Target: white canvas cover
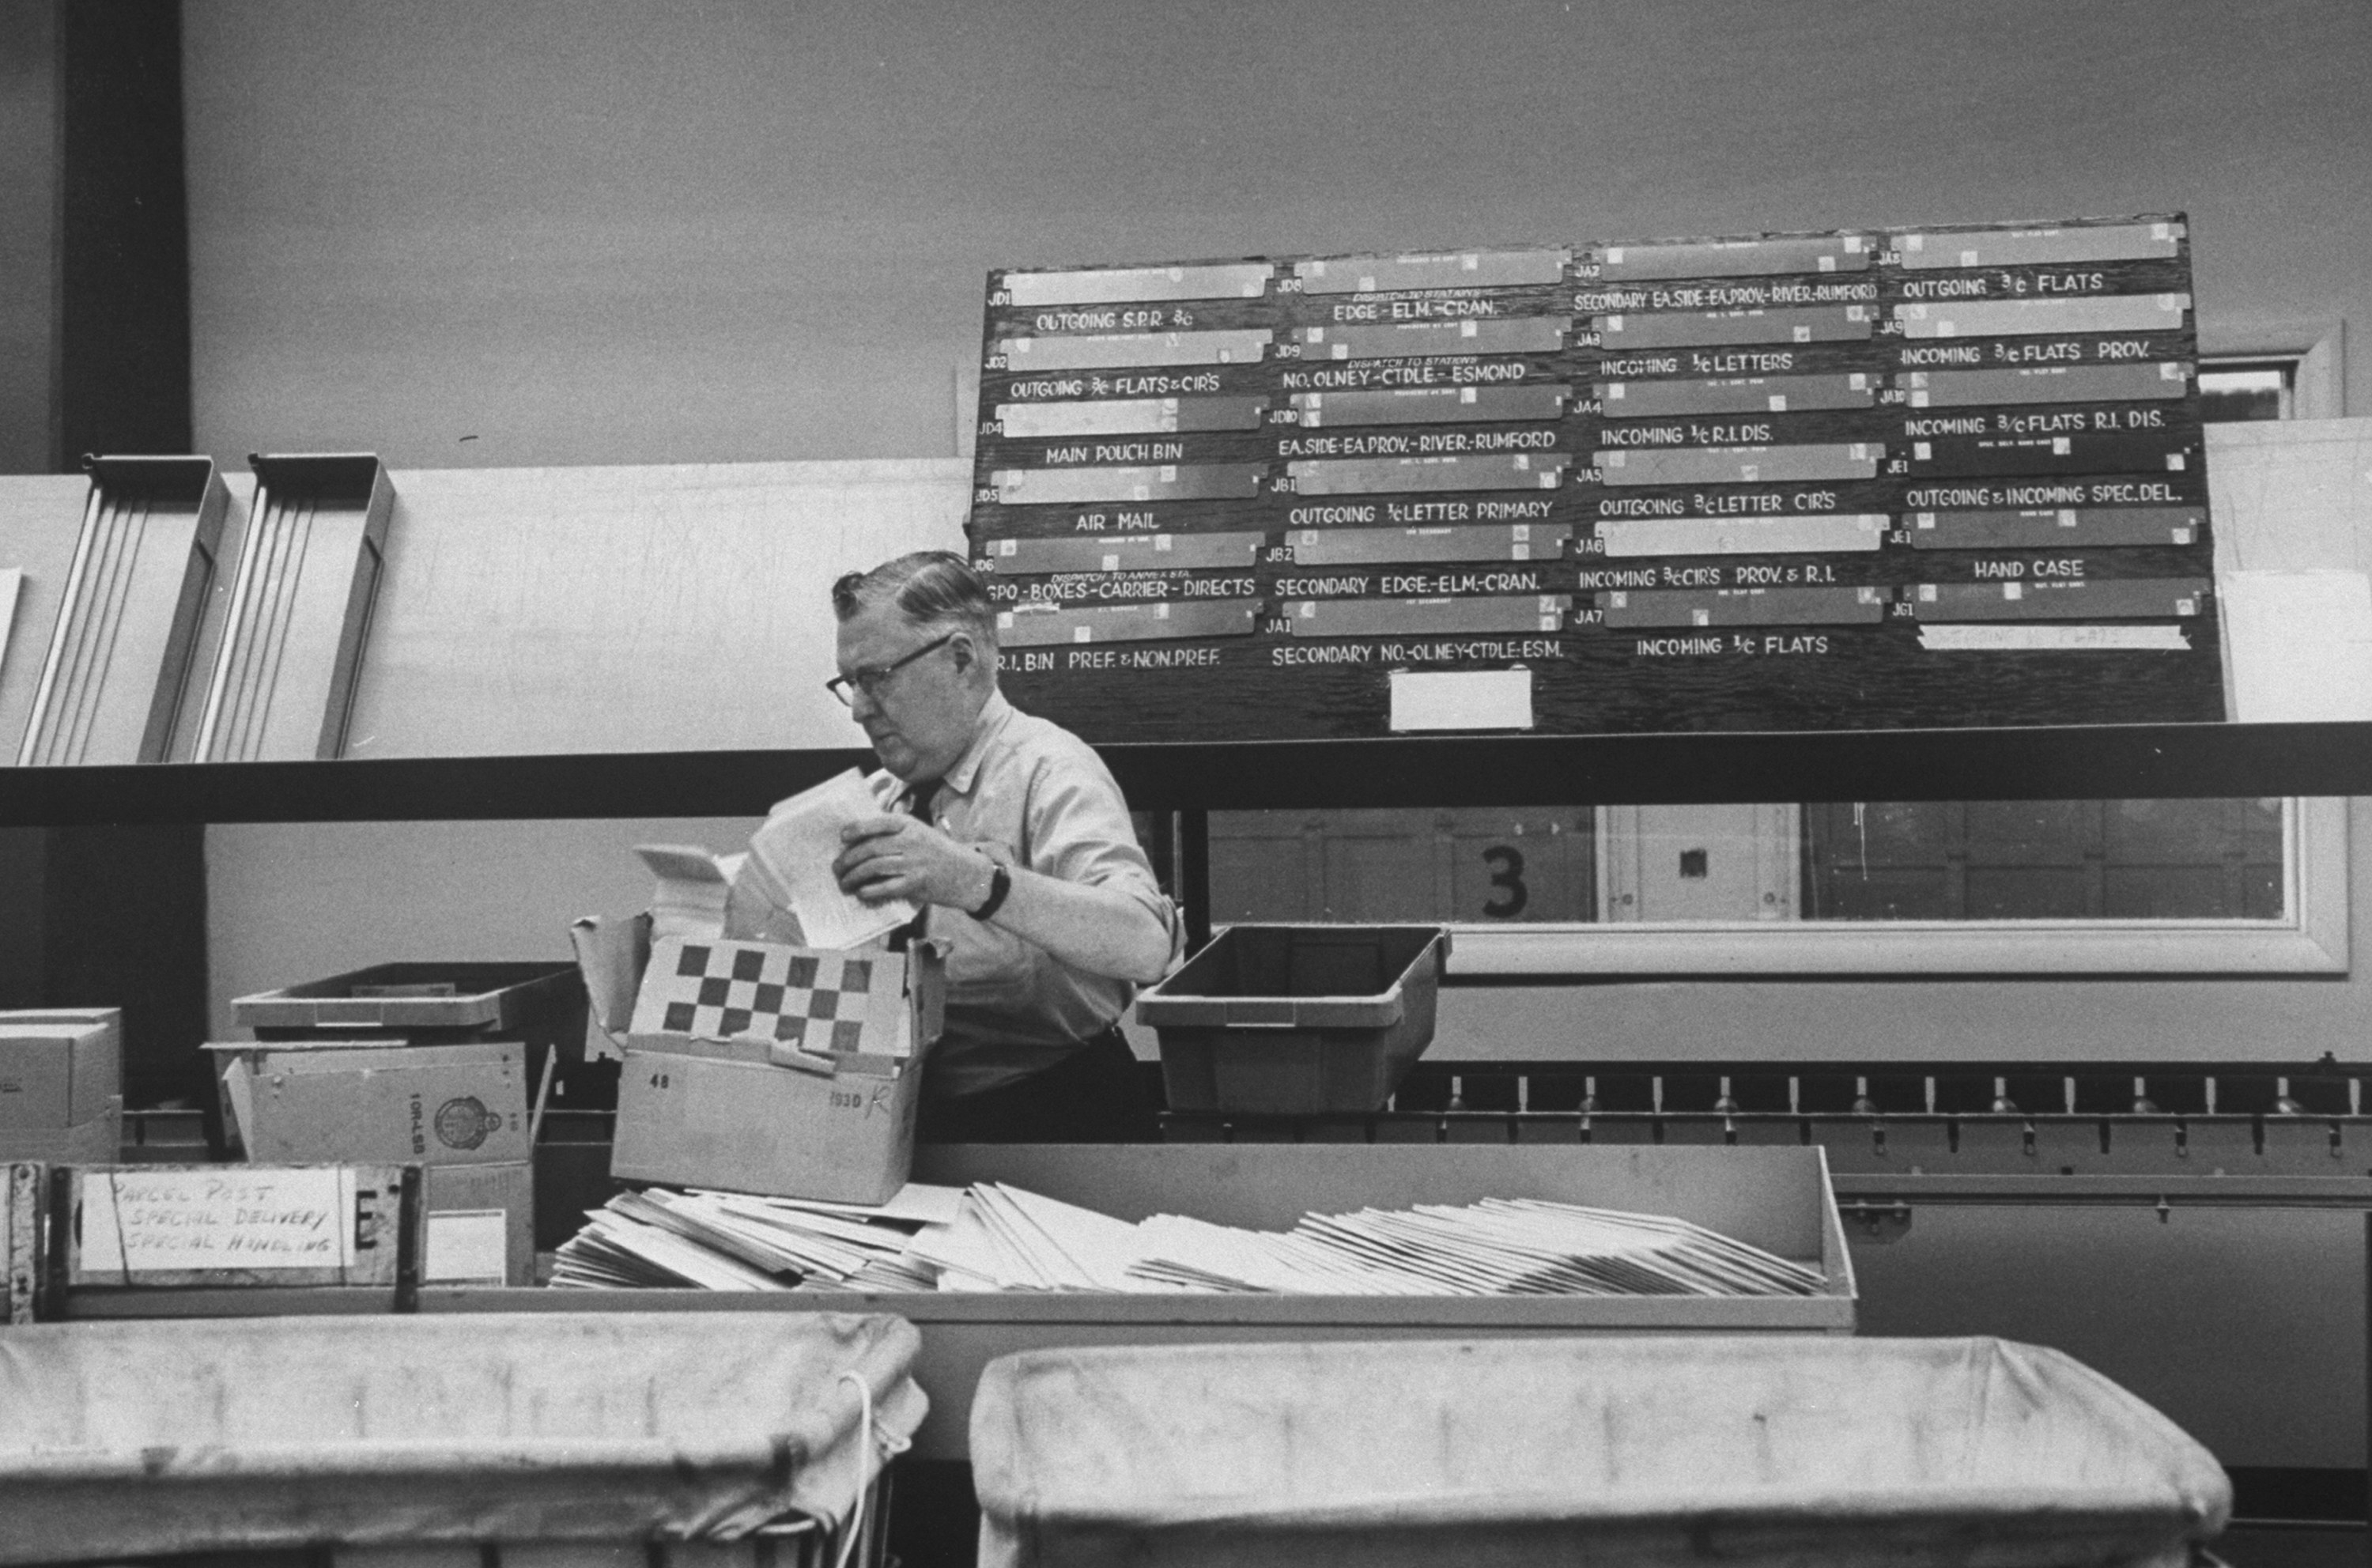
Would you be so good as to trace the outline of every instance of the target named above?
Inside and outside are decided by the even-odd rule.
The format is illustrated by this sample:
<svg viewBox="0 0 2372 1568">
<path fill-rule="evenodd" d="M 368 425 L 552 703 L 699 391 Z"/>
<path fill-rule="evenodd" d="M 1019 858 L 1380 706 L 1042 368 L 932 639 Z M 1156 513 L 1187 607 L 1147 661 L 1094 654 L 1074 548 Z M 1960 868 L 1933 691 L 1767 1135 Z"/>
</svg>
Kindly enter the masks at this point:
<svg viewBox="0 0 2372 1568">
<path fill-rule="evenodd" d="M 1827 1568 L 2030 1568 L 2099 1564 L 2183 1568 L 2191 1543 L 2220 1531 L 2229 1513 L 2229 1484 L 2209 1454 L 2152 1408 L 2061 1353 L 1988 1339 L 1918 1340 L 1676 1335 L 1159 1346 L 1035 1352 L 1000 1358 L 983 1372 L 970 1427 L 983 1568 L 1208 1565 L 1599 1564 L 1619 1568 L 1819 1563 Z"/>
<path fill-rule="evenodd" d="M 927 1403 L 909 1374 L 919 1339 L 912 1324 L 887 1316 L 715 1313 L 333 1317 L 39 1325 L 0 1336 L 0 1564 L 312 1543 L 733 1539 L 788 1512 L 838 1527 L 888 1455 L 904 1448 Z M 864 1452 L 868 1399 L 873 1453 Z"/>
</svg>

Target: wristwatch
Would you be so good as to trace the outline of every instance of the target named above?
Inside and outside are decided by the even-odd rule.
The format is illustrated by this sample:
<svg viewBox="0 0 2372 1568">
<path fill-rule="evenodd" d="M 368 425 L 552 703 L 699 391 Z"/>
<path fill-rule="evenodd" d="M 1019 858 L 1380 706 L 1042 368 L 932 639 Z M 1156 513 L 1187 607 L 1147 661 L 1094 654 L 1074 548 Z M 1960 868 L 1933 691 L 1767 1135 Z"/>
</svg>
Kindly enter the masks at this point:
<svg viewBox="0 0 2372 1568">
<path fill-rule="evenodd" d="M 1010 892 L 1012 884 L 1010 873 L 1006 865 L 1000 862 L 992 861 L 993 872 L 989 890 L 984 900 L 977 908 L 968 912 L 971 918 L 978 922 L 984 922 L 991 918 L 1002 905 Z"/>
</svg>

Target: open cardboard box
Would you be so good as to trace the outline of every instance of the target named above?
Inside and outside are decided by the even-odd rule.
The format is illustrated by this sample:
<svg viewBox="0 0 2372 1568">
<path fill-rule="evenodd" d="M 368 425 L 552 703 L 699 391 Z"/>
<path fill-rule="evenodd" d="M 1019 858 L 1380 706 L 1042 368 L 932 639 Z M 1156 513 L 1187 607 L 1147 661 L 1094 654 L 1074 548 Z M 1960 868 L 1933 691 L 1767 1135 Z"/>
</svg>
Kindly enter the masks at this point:
<svg viewBox="0 0 2372 1568">
<path fill-rule="evenodd" d="M 873 944 L 836 953 L 776 943 L 654 935 L 650 915 L 618 921 L 590 917 L 572 926 L 572 937 L 589 993 L 587 1055 L 623 1059 L 611 1167 L 614 1179 L 862 1203 L 886 1202 L 908 1179 L 924 1054 L 940 1032 L 944 995 L 943 954 L 927 940 L 897 951 Z M 754 987 L 783 989 L 785 975 L 791 991 L 831 999 L 788 1039 L 776 1034 L 780 995 L 751 995 Z M 750 973 L 737 980 L 735 959 Z"/>
</svg>

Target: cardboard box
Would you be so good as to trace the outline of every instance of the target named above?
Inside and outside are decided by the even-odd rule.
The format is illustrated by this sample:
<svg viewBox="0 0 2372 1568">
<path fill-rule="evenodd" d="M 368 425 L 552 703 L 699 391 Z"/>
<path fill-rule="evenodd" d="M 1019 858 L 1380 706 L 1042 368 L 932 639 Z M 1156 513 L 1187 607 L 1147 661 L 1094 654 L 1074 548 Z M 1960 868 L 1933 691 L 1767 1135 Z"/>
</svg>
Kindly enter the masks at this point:
<svg viewBox="0 0 2372 1568">
<path fill-rule="evenodd" d="M 610 1175 L 618 1179 L 866 1203 L 884 1202 L 904 1184 L 911 1163 L 924 1061 L 940 1028 L 944 993 L 943 954 L 927 941 L 901 953 L 872 946 L 832 953 L 765 943 L 652 941 L 648 915 L 623 922 L 580 921 L 573 932 L 602 1048 L 624 1056 Z M 739 958 L 776 977 L 789 965 L 792 982 L 837 992 L 803 1030 L 750 1018 L 751 998 L 740 992 L 669 1015 Z"/>
<path fill-rule="evenodd" d="M 492 1164 L 436 1164 L 424 1169 L 423 1194 L 426 1213 L 423 1281 L 424 1284 L 530 1285 L 533 1282 L 534 1241 L 533 1174 L 529 1161 Z"/>
<path fill-rule="evenodd" d="M 61 1165 L 114 1165 L 120 1162 L 122 1136 L 121 1098 L 112 1098 L 99 1114 L 77 1125 L 57 1128 L 0 1127 L 0 1162 L 29 1161 Z"/>
<path fill-rule="evenodd" d="M 83 1126 L 104 1115 L 110 1101 L 120 1101 L 122 1080 L 120 1035 L 114 1022 L 85 1016 L 76 1020 L 51 1015 L 0 1014 L 0 1129 L 56 1131 Z"/>
<path fill-rule="evenodd" d="M 667 1052 L 627 1051 L 610 1170 L 613 1179 L 859 1203 L 885 1202 L 905 1184 L 912 1163 L 921 1074 L 913 1070 L 892 1077 L 853 1072 L 826 1075 L 777 1066 Z"/>
<path fill-rule="evenodd" d="M 0 1024 L 69 1025 L 103 1027 L 120 1051 L 122 1010 L 118 1006 L 72 1007 L 0 1011 Z"/>
<path fill-rule="evenodd" d="M 512 1164 L 531 1158 L 525 1046 L 514 1041 L 487 1041 L 408 1046 L 374 1040 L 210 1043 L 205 1048 L 222 1061 L 225 1096 L 251 1163 L 420 1163 L 427 1166 Z"/>
</svg>

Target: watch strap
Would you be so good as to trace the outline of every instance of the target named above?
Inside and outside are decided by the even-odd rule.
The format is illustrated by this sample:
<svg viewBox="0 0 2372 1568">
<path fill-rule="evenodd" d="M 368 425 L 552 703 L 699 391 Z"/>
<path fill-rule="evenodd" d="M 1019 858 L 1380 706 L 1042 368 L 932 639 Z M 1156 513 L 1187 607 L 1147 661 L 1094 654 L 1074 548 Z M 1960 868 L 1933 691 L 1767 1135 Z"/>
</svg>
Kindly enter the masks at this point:
<svg viewBox="0 0 2372 1568">
<path fill-rule="evenodd" d="M 994 914 L 1006 900 L 1011 889 L 1012 881 L 1010 873 L 1006 865 L 1000 863 L 994 863 L 990 889 L 983 902 L 977 908 L 970 912 L 970 917 L 975 921 L 985 922 Z"/>
</svg>

